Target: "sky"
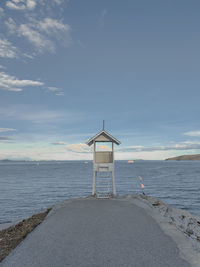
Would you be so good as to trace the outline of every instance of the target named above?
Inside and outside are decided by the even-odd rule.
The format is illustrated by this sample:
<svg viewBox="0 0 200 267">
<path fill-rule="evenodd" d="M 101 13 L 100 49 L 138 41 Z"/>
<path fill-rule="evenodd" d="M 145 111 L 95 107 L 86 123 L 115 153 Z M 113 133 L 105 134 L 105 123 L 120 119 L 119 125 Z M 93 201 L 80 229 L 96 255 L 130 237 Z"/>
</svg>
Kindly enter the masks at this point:
<svg viewBox="0 0 200 267">
<path fill-rule="evenodd" d="M 200 153 L 200 48 L 200 2 L 196 0 L 189 1 L 183 0 L 169 1 L 153 0 L 128 0 L 124 1 L 108 0 L 0 0 L 0 159 L 51 160 L 85 160 L 92 159 L 91 148 L 84 143 L 102 129 L 102 120 L 105 120 L 105 130 L 122 142 L 120 146 L 115 147 L 116 159 L 137 159 L 160 160 L 177 155 Z"/>
</svg>

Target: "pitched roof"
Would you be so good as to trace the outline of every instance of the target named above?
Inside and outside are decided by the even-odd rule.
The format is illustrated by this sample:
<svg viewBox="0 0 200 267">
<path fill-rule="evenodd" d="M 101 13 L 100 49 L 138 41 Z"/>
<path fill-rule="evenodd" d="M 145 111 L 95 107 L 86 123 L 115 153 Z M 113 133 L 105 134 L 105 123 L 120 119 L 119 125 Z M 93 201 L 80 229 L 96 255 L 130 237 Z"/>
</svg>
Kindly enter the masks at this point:
<svg viewBox="0 0 200 267">
<path fill-rule="evenodd" d="M 95 141 L 98 142 L 112 142 L 118 145 L 120 144 L 120 141 L 115 138 L 107 132 L 104 130 L 102 130 L 93 137 L 89 139 L 86 143 L 87 145 L 91 146 Z"/>
</svg>

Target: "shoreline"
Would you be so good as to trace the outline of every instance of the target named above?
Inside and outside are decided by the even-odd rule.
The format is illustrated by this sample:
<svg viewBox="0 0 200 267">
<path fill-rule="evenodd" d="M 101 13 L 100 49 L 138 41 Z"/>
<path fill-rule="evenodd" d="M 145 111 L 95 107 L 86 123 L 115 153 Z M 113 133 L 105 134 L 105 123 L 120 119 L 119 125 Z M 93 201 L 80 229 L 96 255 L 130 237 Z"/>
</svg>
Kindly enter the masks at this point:
<svg viewBox="0 0 200 267">
<path fill-rule="evenodd" d="M 144 209 L 147 213 L 151 215 L 166 235 L 169 235 L 176 243 L 178 247 L 183 258 L 185 258 L 194 264 L 191 266 L 198 266 L 198 262 L 200 262 L 200 217 L 191 214 L 187 211 L 179 209 L 169 207 L 163 202 L 159 199 L 144 195 L 126 195 L 122 196 L 118 196 L 111 199 L 114 200 L 127 201 L 131 203 Z M 2 251 L 2 247 L 4 246 L 3 254 L 0 258 L 0 262 L 17 246 L 25 239 L 27 235 L 31 232 L 46 218 L 54 213 L 59 209 L 63 207 L 72 201 L 79 199 L 79 200 L 83 200 L 89 198 L 94 198 L 91 196 L 83 198 L 75 198 L 67 199 L 53 206 L 45 211 L 41 213 L 37 213 L 30 217 L 1 230 L 0 231 L 0 251 Z M 10 234 L 9 239 L 9 245 L 6 241 L 5 237 L 8 238 L 8 234 Z M 16 234 L 18 240 L 16 243 Z"/>
</svg>

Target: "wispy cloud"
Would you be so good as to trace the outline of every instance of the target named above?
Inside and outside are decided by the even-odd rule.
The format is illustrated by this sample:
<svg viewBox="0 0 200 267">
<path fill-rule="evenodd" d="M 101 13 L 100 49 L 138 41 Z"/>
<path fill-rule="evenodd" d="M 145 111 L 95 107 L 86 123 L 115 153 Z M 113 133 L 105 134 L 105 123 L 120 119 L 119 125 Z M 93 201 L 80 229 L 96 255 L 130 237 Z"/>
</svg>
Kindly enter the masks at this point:
<svg viewBox="0 0 200 267">
<path fill-rule="evenodd" d="M 5 22 L 5 24 L 7 27 L 9 33 L 12 34 L 16 33 L 16 31 L 17 27 L 15 22 L 12 18 L 8 18 Z"/>
<path fill-rule="evenodd" d="M 35 24 L 35 27 L 39 28 L 37 29 L 44 32 L 49 35 L 56 34 L 60 32 L 67 32 L 72 28 L 69 25 L 65 24 L 60 21 L 50 18 L 45 18 L 43 21 L 39 21 L 39 22 Z"/>
<path fill-rule="evenodd" d="M 36 1 L 34 0 L 11 0 L 6 2 L 6 6 L 11 9 L 18 10 L 33 10 L 36 6 Z"/>
<path fill-rule="evenodd" d="M 101 13 L 98 24 L 99 24 L 100 27 L 103 27 L 105 23 L 105 17 L 107 13 L 107 9 L 104 9 Z"/>
<path fill-rule="evenodd" d="M 72 144 L 66 147 L 67 150 L 72 152 L 81 153 L 90 153 L 92 152 L 92 148 L 85 144 L 81 143 L 79 144 Z"/>
<path fill-rule="evenodd" d="M 62 141 L 57 141 L 59 142 L 50 143 L 53 145 L 66 145 L 66 143 Z"/>
<path fill-rule="evenodd" d="M 184 141 L 186 142 L 182 142 L 175 144 L 163 146 L 131 146 L 123 148 L 116 149 L 118 150 L 116 151 L 127 152 L 145 152 L 162 151 L 170 151 L 193 150 L 200 149 L 200 142 L 194 142 Z"/>
<path fill-rule="evenodd" d="M 65 47 L 69 46 L 72 42 L 71 33 L 71 28 L 69 24 L 64 23 L 63 11 L 63 7 L 66 7 L 68 0 L 6 0 L 5 3 L 5 8 L 10 9 L 19 13 L 21 17 L 17 16 L 8 17 L 9 12 L 5 13 L 1 7 L 0 13 L 4 14 L 4 22 L 2 19 L 1 23 L 6 25 L 8 33 L 4 32 L 4 39 L 7 40 L 7 43 L 2 43 L 3 49 L 3 53 L 0 47 L 0 57 L 5 57 L 16 58 L 16 53 L 15 48 L 9 41 L 10 35 L 16 35 L 15 44 L 17 47 L 18 41 L 21 46 L 21 42 L 19 38 L 25 38 L 31 46 L 25 46 L 18 48 L 18 58 L 24 57 L 31 58 L 35 57 L 36 55 L 41 53 L 48 52 L 54 53 L 56 50 L 57 43 Z M 10 47 L 15 53 L 8 53 Z M 24 51 L 25 47 L 26 47 L 26 51 Z"/>
<path fill-rule="evenodd" d="M 64 115 L 62 112 L 53 110 L 47 110 L 49 109 L 43 110 L 31 110 L 31 108 L 30 107 L 22 106 L 17 106 L 9 109 L 5 108 L 0 108 L 0 116 L 4 117 L 8 119 L 26 121 L 28 122 L 40 124 L 52 122 L 59 122 L 64 119 Z"/>
<path fill-rule="evenodd" d="M 52 92 L 56 92 L 60 90 L 56 87 L 48 87 L 48 90 Z"/>
<path fill-rule="evenodd" d="M 62 112 L 53 110 L 42 110 L 44 111 L 40 111 L 26 114 L 21 114 L 21 116 L 19 118 L 23 120 L 31 121 L 35 123 L 43 123 L 54 122 L 58 122 L 63 119 L 63 115 Z"/>
<path fill-rule="evenodd" d="M 0 142 L 3 141 L 7 141 L 11 140 L 11 138 L 7 136 L 0 136 Z"/>
<path fill-rule="evenodd" d="M 59 5 L 63 3 L 65 1 L 63 0 L 54 0 L 55 3 Z"/>
<path fill-rule="evenodd" d="M 11 128 L 0 128 L 0 133 L 5 132 L 15 132 L 18 130 Z"/>
<path fill-rule="evenodd" d="M 36 54 L 31 55 L 26 53 L 23 53 L 23 56 L 26 58 L 33 59 L 35 55 Z"/>
<path fill-rule="evenodd" d="M 4 11 L 3 8 L 0 7 L 0 16 L 3 15 Z"/>
<path fill-rule="evenodd" d="M 9 145 L 9 149 L 3 148 L 4 147 L 1 148 L 0 159 L 13 159 L 17 160 L 21 159 L 32 160 L 82 160 L 90 157 L 89 153 L 88 155 L 67 151 L 66 150 L 64 146 L 56 146 L 42 145 L 42 147 L 40 143 L 29 144 L 31 143 L 20 143 L 23 147 L 23 149 L 20 148 L 19 144 L 14 143 L 10 143 L 8 140 L 6 146 L 7 148 Z"/>
<path fill-rule="evenodd" d="M 39 52 L 43 52 L 45 50 L 49 50 L 47 51 L 53 52 L 55 51 L 55 47 L 54 43 L 50 40 L 46 38 L 38 31 L 34 29 L 35 28 L 30 26 L 32 25 L 26 24 L 21 24 L 17 30 L 19 36 L 25 37 L 33 46 L 39 50 Z"/>
<path fill-rule="evenodd" d="M 41 87 L 40 86 L 44 85 L 44 83 L 39 81 L 29 80 L 21 80 L 14 76 L 9 75 L 4 72 L 0 72 L 0 90 L 4 90 L 18 92 L 22 91 L 23 89 L 24 88 L 29 86 L 33 87 L 37 86 Z"/>
<path fill-rule="evenodd" d="M 69 2 L 69 0 L 38 0 L 38 1 L 41 5 L 45 5 L 49 4 L 53 6 L 53 5 L 57 5 L 61 6 L 59 5 L 65 4 Z"/>
<path fill-rule="evenodd" d="M 58 92 L 54 95 L 59 96 L 64 96 L 64 92 L 60 91 L 61 92 Z"/>
<path fill-rule="evenodd" d="M 17 48 L 10 43 L 7 39 L 0 39 L 0 57 L 14 59 L 12 58 L 17 58 Z"/>
<path fill-rule="evenodd" d="M 24 90 L 24 88 L 31 87 L 44 87 L 44 82 L 39 81 L 35 80 L 20 79 L 12 75 L 8 74 L 3 71 L 0 71 L 0 90 L 4 90 L 16 92 L 20 92 Z M 55 95 L 59 96 L 64 94 L 62 90 L 56 87 L 47 87 L 48 91 L 55 93 Z M 0 64 L 0 68 L 1 70 L 1 66 Z"/>
<path fill-rule="evenodd" d="M 60 88 L 54 87 L 48 87 L 48 91 L 55 93 L 55 95 L 59 96 L 63 96 L 64 94 L 64 93 Z"/>
<path fill-rule="evenodd" d="M 34 47 L 41 53 L 45 51 L 55 52 L 55 40 L 60 40 L 62 39 L 64 41 L 65 45 L 69 45 L 71 42 L 71 38 L 70 34 L 71 28 L 69 25 L 55 19 L 50 18 L 46 18 L 43 20 L 38 21 L 32 18 L 31 17 L 30 22 L 17 25 L 15 21 L 11 18 L 9 18 L 5 23 L 11 35 L 12 34 L 17 34 L 18 37 L 23 37 L 27 39 L 30 44 Z"/>
<path fill-rule="evenodd" d="M 200 137 L 200 131 L 188 131 L 190 132 L 185 132 L 184 135 L 194 137 Z"/>
<path fill-rule="evenodd" d="M 83 113 L 73 111 L 69 110 L 58 110 L 47 108 L 42 107 L 44 106 L 37 105 L 39 106 L 32 105 L 28 104 L 30 105 L 11 105 L 4 107 L 0 106 L 0 118 L 4 118 L 4 121 L 11 123 L 14 121 L 14 122 L 19 121 L 25 121 L 26 123 L 31 122 L 29 123 L 40 124 L 53 124 L 55 130 L 55 124 L 65 123 L 76 123 L 82 121 L 85 116 Z"/>
</svg>

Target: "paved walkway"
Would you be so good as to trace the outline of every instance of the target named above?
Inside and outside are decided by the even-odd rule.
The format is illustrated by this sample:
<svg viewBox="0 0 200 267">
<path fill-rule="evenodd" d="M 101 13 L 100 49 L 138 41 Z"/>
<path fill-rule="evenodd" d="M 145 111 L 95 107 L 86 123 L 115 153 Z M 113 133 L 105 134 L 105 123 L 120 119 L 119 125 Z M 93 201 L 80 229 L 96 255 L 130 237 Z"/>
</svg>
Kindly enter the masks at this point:
<svg viewBox="0 0 200 267">
<path fill-rule="evenodd" d="M 101 200 L 91 199 L 84 199 L 82 200 L 73 200 L 48 216 L 46 220 L 33 231 L 0 265 L 0 267 L 49 267 L 80 266 L 85 267 L 96 266 L 117 267 L 115 266 L 167 267 L 190 266 L 187 262 L 180 258 L 178 248 L 172 239 L 164 234 L 156 222 L 142 209 L 128 202 L 122 201 L 119 199 Z"/>
</svg>

